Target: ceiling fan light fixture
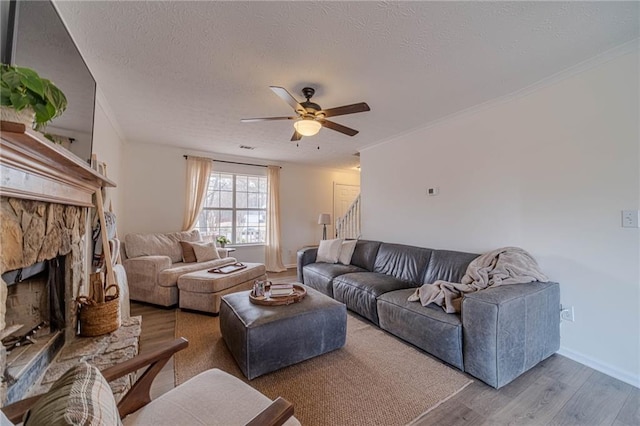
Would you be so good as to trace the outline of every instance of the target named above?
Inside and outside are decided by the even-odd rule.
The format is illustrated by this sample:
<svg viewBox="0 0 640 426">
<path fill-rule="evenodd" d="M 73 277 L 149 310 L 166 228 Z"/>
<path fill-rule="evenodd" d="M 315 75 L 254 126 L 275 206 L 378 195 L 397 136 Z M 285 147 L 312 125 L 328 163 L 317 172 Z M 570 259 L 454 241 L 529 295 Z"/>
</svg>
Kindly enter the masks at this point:
<svg viewBox="0 0 640 426">
<path fill-rule="evenodd" d="M 294 122 L 294 127 L 299 134 L 303 136 L 312 136 L 317 134 L 320 130 L 322 126 L 319 122 L 314 120 L 314 118 L 306 117 Z"/>
</svg>

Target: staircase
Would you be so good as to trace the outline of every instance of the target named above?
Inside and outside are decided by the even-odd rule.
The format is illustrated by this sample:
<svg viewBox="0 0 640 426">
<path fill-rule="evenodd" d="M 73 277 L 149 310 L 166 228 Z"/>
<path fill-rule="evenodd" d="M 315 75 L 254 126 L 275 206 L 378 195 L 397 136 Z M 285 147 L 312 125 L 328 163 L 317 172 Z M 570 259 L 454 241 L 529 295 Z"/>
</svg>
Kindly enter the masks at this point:
<svg viewBox="0 0 640 426">
<path fill-rule="evenodd" d="M 344 215 L 336 220 L 336 237 L 344 239 L 359 239 L 361 235 L 361 212 L 360 208 L 361 204 L 361 196 L 358 195 L 348 209 Z"/>
</svg>

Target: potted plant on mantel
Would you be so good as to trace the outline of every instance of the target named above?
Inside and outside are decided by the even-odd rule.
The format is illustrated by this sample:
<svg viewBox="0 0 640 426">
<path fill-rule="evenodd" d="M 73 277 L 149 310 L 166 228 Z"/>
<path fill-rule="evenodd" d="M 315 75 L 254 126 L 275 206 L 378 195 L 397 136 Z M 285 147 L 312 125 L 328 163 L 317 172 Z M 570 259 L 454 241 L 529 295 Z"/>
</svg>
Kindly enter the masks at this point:
<svg viewBox="0 0 640 426">
<path fill-rule="evenodd" d="M 33 70 L 28 68 L 1 64 L 0 93 L 0 116 L 3 121 L 9 121 L 23 123 L 29 128 L 41 130 L 51 121 L 62 114 L 67 106 L 67 100 L 63 92 L 50 81 L 41 77 Z"/>
</svg>

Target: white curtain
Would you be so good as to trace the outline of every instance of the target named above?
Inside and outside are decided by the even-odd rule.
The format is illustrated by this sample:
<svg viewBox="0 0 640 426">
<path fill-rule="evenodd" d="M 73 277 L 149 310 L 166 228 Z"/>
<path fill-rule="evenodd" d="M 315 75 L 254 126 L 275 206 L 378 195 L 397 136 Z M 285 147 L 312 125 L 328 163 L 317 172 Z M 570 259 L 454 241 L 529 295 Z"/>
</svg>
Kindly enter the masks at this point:
<svg viewBox="0 0 640 426">
<path fill-rule="evenodd" d="M 265 256 L 265 265 L 268 272 L 281 272 L 286 271 L 282 261 L 280 242 L 280 218 L 279 195 L 279 176 L 280 168 L 276 166 L 268 166 L 268 181 L 267 226 L 267 244 Z"/>
<path fill-rule="evenodd" d="M 212 168 L 212 160 L 198 157 L 187 157 L 186 202 L 184 212 L 183 231 L 190 231 L 195 225 L 199 215 L 202 210 L 208 187 L 209 179 Z"/>
</svg>

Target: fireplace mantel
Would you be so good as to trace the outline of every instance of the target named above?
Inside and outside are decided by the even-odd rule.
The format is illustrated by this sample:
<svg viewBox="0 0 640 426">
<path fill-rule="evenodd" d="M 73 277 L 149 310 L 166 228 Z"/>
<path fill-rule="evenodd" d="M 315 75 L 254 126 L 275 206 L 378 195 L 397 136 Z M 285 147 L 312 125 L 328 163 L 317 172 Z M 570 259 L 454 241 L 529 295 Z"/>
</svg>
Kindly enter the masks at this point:
<svg viewBox="0 0 640 426">
<path fill-rule="evenodd" d="M 43 135 L 28 129 L 22 124 L 1 121 L 0 126 L 1 133 L 0 156 L 0 195 L 10 197 L 87 207 L 93 207 L 92 196 L 100 187 L 116 187 L 115 183 L 91 168 L 68 150 L 45 139 Z"/>
</svg>

